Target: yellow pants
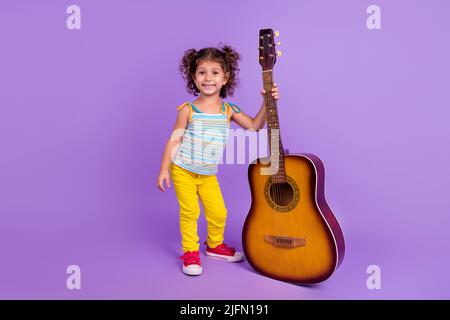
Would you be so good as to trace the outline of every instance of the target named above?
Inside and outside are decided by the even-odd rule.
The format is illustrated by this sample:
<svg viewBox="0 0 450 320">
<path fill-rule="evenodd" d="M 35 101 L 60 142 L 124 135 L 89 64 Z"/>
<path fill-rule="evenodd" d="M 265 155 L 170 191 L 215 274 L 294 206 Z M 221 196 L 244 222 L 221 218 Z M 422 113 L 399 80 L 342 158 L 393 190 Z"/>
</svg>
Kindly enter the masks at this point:
<svg viewBox="0 0 450 320">
<path fill-rule="evenodd" d="M 204 175 L 191 172 L 172 163 L 170 169 L 171 177 L 180 208 L 180 228 L 182 240 L 182 248 L 184 252 L 199 250 L 199 238 L 197 232 L 197 221 L 200 215 L 200 210 L 198 198 L 199 195 L 202 202 L 207 223 L 207 242 L 209 247 L 214 248 L 223 243 L 227 212 L 218 181 L 216 175 Z"/>
</svg>

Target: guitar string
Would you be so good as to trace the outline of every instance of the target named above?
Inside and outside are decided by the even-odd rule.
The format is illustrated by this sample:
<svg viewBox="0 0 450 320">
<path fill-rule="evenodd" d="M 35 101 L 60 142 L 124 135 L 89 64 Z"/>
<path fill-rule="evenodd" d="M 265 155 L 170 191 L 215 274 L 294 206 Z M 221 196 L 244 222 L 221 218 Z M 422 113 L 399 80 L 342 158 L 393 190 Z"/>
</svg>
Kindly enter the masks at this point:
<svg viewBox="0 0 450 320">
<path fill-rule="evenodd" d="M 269 115 L 269 121 L 271 125 L 270 128 L 270 138 L 272 143 L 276 141 L 272 138 L 274 137 L 272 130 L 273 130 L 273 121 L 276 120 L 276 115 L 272 114 L 276 109 L 273 102 L 270 98 L 271 94 L 271 89 L 273 86 L 272 81 L 269 80 L 268 89 L 267 100 L 267 104 L 270 108 Z M 278 170 L 273 176 L 272 181 L 274 200 L 275 204 L 279 206 L 280 200 L 280 194 L 279 183 L 277 178 Z M 279 216 L 275 213 L 273 216 L 274 222 L 274 226 L 275 236 L 279 235 L 280 230 L 278 230 L 279 225 L 277 222 Z M 280 150 L 274 150 L 271 144 L 270 153 L 272 161 L 274 156 L 273 151 L 277 152 Z M 279 156 L 275 164 L 279 167 Z M 276 239 L 273 240 L 276 241 Z M 278 146 L 279 148 L 279 143 Z"/>
<path fill-rule="evenodd" d="M 275 100 L 271 98 L 271 89 L 270 89 L 269 96 L 269 104 L 271 108 L 272 112 L 271 118 L 270 118 L 272 126 L 271 125 L 272 129 L 279 130 L 276 133 L 275 137 L 277 144 L 277 150 L 275 150 L 276 162 L 277 169 L 275 175 L 276 178 L 275 185 L 276 204 L 280 207 L 283 203 L 282 184 L 280 180 L 280 167 L 281 161 L 280 156 L 282 156 L 280 152 L 281 150 L 281 139 L 278 124 L 276 127 L 278 128 L 273 128 L 273 123 L 277 124 L 278 120 L 278 116 L 277 111 L 276 104 Z M 280 217 L 278 213 L 276 216 L 276 224 L 275 224 L 277 231 L 277 235 L 282 235 L 280 228 L 280 224 L 282 227 L 282 224 L 278 223 Z M 273 87 L 273 81 L 270 82 L 270 88 Z"/>
<path fill-rule="evenodd" d="M 269 126 L 270 134 L 270 141 L 272 141 L 272 136 L 273 122 L 275 122 L 278 132 L 277 131 L 278 149 L 274 152 L 278 152 L 277 157 L 276 166 L 277 164 L 277 172 L 271 178 L 271 183 L 273 190 L 274 200 L 277 206 L 282 207 L 286 202 L 286 196 L 283 188 L 284 184 L 282 183 L 284 179 L 280 179 L 280 172 L 282 165 L 283 150 L 282 149 L 281 134 L 280 136 L 278 121 L 279 121 L 278 116 L 275 99 L 271 97 L 271 91 L 273 87 L 273 81 L 271 78 L 272 74 L 268 72 L 268 76 L 265 80 L 267 89 L 265 96 L 266 102 L 266 106 L 270 109 L 267 114 L 268 120 L 272 125 L 272 126 Z M 278 219 L 278 215 L 273 215 L 273 224 L 274 230 L 276 235 L 284 235 L 284 232 L 280 234 L 279 226 Z M 270 144 L 270 156 L 272 159 L 272 147 Z M 284 169 L 284 162 L 283 167 Z"/>
<path fill-rule="evenodd" d="M 268 79 L 266 88 L 267 88 L 265 97 L 266 101 L 266 105 L 269 109 L 268 116 L 268 121 L 271 125 L 276 117 L 272 113 L 275 109 L 272 104 L 271 93 L 271 89 L 273 85 L 271 79 Z M 271 192 L 274 198 L 272 201 L 274 201 L 276 206 L 279 204 L 279 196 L 280 192 L 278 183 L 276 178 L 276 174 L 271 176 Z M 271 161 L 271 166 L 273 165 L 272 160 L 273 162 L 273 153 L 272 155 L 273 150 L 272 143 L 274 142 L 272 138 L 273 138 L 272 125 L 269 128 L 269 139 L 270 143 L 269 148 L 269 154 Z M 278 217 L 276 213 L 272 217 L 272 224 L 274 231 L 273 237 L 279 235 L 279 231 L 278 228 L 279 224 L 277 223 Z M 276 237 L 272 240 L 276 242 Z"/>
<path fill-rule="evenodd" d="M 276 206 L 279 202 L 279 192 L 278 188 L 277 179 L 273 177 L 277 174 L 271 176 L 271 192 L 274 198 L 272 201 L 274 201 Z M 272 85 L 271 81 L 269 79 L 268 88 L 266 95 L 266 104 L 269 108 L 269 109 L 273 111 L 273 107 L 270 98 L 271 91 Z M 273 153 L 272 155 L 273 150 L 272 143 L 275 141 L 271 138 L 273 137 L 272 126 L 269 126 L 269 138 L 270 142 L 269 149 L 270 147 L 269 153 L 271 160 L 271 166 L 273 165 L 272 160 L 273 162 Z M 279 234 L 278 225 L 277 221 L 278 217 L 276 213 L 272 217 L 272 223 L 274 231 L 273 237 Z M 273 119 L 273 115 L 272 117 L 269 110 L 269 123 L 272 123 Z M 276 242 L 276 237 L 272 240 Z"/>
<path fill-rule="evenodd" d="M 277 205 L 281 207 L 283 204 L 283 197 L 282 182 L 282 178 L 280 181 L 281 159 L 282 155 L 280 151 L 282 150 L 280 133 L 278 125 L 277 128 L 273 128 L 273 123 L 277 124 L 277 109 L 274 100 L 272 100 L 268 103 L 271 105 L 272 115 L 271 117 L 272 129 L 278 130 L 275 135 L 275 139 L 277 144 L 278 150 L 275 150 L 276 154 L 275 153 L 276 159 L 276 164 L 277 168 L 275 176 L 276 178 L 275 185 L 275 189 L 276 201 Z M 284 224 L 276 223 L 277 235 L 282 235 L 280 227 Z M 280 216 L 276 214 L 276 222 L 279 221 Z"/>
</svg>

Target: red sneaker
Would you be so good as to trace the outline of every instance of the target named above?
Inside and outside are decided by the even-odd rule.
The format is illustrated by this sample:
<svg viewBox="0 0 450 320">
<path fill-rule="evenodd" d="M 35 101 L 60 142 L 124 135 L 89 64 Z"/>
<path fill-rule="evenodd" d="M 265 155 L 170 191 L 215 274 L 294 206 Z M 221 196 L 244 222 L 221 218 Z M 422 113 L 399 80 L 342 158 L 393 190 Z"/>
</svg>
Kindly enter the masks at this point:
<svg viewBox="0 0 450 320">
<path fill-rule="evenodd" d="M 200 260 L 199 251 L 188 251 L 183 254 L 179 259 L 183 259 L 182 271 L 186 274 L 189 275 L 200 275 L 202 272 L 201 262 Z"/>
<path fill-rule="evenodd" d="M 224 243 L 221 244 L 213 249 L 211 249 L 208 245 L 206 251 L 206 255 L 215 258 L 223 259 L 228 261 L 231 262 L 235 262 L 242 261 L 245 255 L 241 252 L 235 250 L 237 249 L 228 246 Z"/>
</svg>

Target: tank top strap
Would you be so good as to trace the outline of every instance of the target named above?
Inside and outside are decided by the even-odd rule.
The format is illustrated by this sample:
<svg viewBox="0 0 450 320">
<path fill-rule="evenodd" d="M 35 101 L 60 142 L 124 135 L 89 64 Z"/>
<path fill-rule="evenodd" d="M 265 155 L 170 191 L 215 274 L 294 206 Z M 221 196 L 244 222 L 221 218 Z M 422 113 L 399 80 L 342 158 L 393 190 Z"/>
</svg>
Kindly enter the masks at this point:
<svg viewBox="0 0 450 320">
<path fill-rule="evenodd" d="M 190 103 L 190 106 L 198 113 L 202 113 L 202 111 L 201 111 L 192 103 Z"/>
<path fill-rule="evenodd" d="M 189 122 L 193 121 L 192 120 L 192 108 L 195 108 L 196 110 L 195 106 L 191 105 L 193 104 L 189 102 L 186 102 L 177 107 L 177 111 L 181 110 L 184 106 L 189 106 Z"/>
</svg>

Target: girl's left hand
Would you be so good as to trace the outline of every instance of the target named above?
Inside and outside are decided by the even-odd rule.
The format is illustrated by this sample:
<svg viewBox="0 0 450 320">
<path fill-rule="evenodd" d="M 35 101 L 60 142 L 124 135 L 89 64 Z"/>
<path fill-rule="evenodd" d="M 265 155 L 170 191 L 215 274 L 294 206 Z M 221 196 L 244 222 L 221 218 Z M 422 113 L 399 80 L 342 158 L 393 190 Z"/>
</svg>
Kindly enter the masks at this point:
<svg viewBox="0 0 450 320">
<path fill-rule="evenodd" d="M 279 99 L 279 93 L 277 85 L 278 84 L 274 84 L 271 91 L 272 91 L 272 95 L 276 101 L 277 100 Z M 261 94 L 264 99 L 264 96 L 266 92 L 263 88 L 261 91 Z"/>
</svg>

